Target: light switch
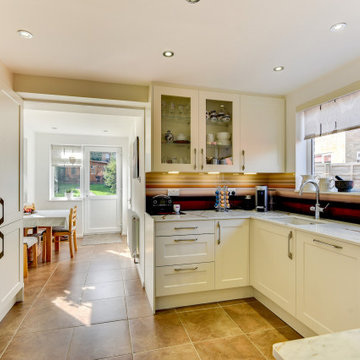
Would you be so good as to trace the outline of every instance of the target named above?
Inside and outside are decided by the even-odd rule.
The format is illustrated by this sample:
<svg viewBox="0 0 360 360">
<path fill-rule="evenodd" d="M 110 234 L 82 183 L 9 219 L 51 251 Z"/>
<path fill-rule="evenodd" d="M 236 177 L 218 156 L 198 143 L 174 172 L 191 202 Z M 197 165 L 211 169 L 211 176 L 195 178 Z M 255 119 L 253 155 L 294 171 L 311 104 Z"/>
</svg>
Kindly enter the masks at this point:
<svg viewBox="0 0 360 360">
<path fill-rule="evenodd" d="M 168 196 L 180 196 L 180 189 L 168 189 Z"/>
</svg>

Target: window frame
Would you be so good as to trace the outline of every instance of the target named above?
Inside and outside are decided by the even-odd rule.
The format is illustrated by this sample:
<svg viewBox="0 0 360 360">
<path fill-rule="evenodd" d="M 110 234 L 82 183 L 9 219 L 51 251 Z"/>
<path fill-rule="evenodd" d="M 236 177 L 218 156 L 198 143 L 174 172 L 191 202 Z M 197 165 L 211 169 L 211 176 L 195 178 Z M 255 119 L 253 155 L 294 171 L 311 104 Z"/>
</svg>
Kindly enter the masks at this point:
<svg viewBox="0 0 360 360">
<path fill-rule="evenodd" d="M 84 158 L 84 149 L 83 145 L 75 144 L 63 144 L 53 143 L 49 145 L 49 180 L 48 178 L 49 184 L 49 201 L 80 201 L 83 200 L 84 188 L 84 165 L 83 163 L 77 167 L 80 167 L 80 196 L 78 197 L 74 197 L 70 200 L 65 196 L 63 197 L 55 197 L 54 194 L 55 187 L 54 186 L 54 179 L 55 171 L 54 173 L 55 167 L 52 163 L 52 146 L 69 146 L 79 147 L 81 148 L 81 152 Z M 73 167 L 69 166 L 67 167 L 71 168 Z"/>
</svg>

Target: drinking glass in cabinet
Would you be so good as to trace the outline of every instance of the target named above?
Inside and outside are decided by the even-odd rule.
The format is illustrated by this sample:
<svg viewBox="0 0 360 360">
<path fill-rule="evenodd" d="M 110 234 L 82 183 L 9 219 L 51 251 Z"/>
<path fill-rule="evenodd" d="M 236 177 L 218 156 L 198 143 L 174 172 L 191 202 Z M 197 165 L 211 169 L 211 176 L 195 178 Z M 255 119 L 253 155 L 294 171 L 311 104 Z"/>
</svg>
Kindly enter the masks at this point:
<svg viewBox="0 0 360 360">
<path fill-rule="evenodd" d="M 206 134 L 202 135 L 206 137 L 206 163 L 216 165 L 233 165 L 233 146 L 232 142 L 233 130 L 232 118 L 233 108 L 233 103 L 230 101 L 221 101 L 208 99 L 206 102 Z"/>
<path fill-rule="evenodd" d="M 163 95 L 161 97 L 161 129 L 162 133 L 161 146 L 161 159 L 162 163 L 189 164 L 191 157 L 190 151 L 191 129 L 191 118 L 190 114 L 191 106 L 191 99 L 186 97 Z"/>
</svg>

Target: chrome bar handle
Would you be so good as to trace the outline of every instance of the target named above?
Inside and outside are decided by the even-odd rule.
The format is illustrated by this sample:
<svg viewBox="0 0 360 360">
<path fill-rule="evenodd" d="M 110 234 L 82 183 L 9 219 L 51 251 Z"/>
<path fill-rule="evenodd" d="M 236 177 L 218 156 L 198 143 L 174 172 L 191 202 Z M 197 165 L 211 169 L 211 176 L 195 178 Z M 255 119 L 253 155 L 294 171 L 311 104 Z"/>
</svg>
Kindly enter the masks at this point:
<svg viewBox="0 0 360 360">
<path fill-rule="evenodd" d="M 201 159 L 202 161 L 201 166 L 201 170 L 205 169 L 204 168 L 204 150 L 202 147 L 201 152 Z"/>
<path fill-rule="evenodd" d="M 218 230 L 218 237 L 217 244 L 220 245 L 221 241 L 221 224 L 219 220 L 217 224 Z"/>
<path fill-rule="evenodd" d="M 291 244 L 291 240 L 293 237 L 293 233 L 291 230 L 288 235 L 288 257 L 291 261 L 293 259 L 293 255 L 290 249 Z"/>
<path fill-rule="evenodd" d="M 176 268 L 173 270 L 177 272 L 184 271 L 194 271 L 198 269 L 198 266 L 194 266 L 196 267 L 188 268 Z"/>
<path fill-rule="evenodd" d="M 198 240 L 199 239 L 196 238 L 192 239 L 174 239 L 174 242 L 194 242 Z"/>
<path fill-rule="evenodd" d="M 0 220 L 0 225 L 4 223 L 5 212 L 4 205 L 4 201 L 1 197 L 0 199 L 0 203 L 2 207 L 2 214 Z"/>
<path fill-rule="evenodd" d="M 0 232 L 0 236 L 2 243 L 2 245 L 0 255 L 0 260 L 4 255 L 4 245 L 5 247 L 4 242 L 4 236 L 2 232 Z"/>
<path fill-rule="evenodd" d="M 244 172 L 245 168 L 245 150 L 242 150 L 241 154 L 243 158 L 243 162 L 242 169 Z"/>
<path fill-rule="evenodd" d="M 321 240 L 313 239 L 313 242 L 318 243 L 325 245 L 330 246 L 336 249 L 343 249 L 343 247 L 338 245 L 332 244 L 322 241 Z"/>
<path fill-rule="evenodd" d="M 191 227 L 174 227 L 174 230 L 193 230 L 198 229 L 198 226 L 195 226 Z"/>
<path fill-rule="evenodd" d="M 194 148 L 194 170 L 198 169 L 197 168 L 197 150 L 198 149 Z"/>
</svg>

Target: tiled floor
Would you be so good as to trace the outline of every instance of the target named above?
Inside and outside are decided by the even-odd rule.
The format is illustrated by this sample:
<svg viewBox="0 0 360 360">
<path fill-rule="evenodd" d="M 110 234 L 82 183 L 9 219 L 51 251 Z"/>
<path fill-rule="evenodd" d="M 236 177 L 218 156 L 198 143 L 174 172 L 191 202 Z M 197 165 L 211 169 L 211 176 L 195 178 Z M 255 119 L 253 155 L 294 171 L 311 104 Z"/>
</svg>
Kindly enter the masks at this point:
<svg viewBox="0 0 360 360">
<path fill-rule="evenodd" d="M 141 285 L 134 265 L 130 258 L 125 242 L 90 246 L 81 246 L 81 240 L 79 249 L 73 260 L 70 260 L 68 247 L 66 243 L 61 244 L 60 253 L 54 255 L 53 262 L 30 270 L 28 278 L 25 282 L 25 301 L 16 305 L 0 324 L 0 354 L 3 353 L 2 360 L 29 360 L 102 359 L 135 360 L 156 359 L 173 360 L 218 359 L 272 359 L 271 346 L 276 342 L 299 338 L 300 336 L 270 311 L 254 299 L 250 299 L 181 308 L 160 312 L 153 316 Z"/>
</svg>

